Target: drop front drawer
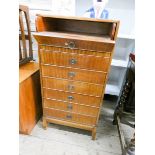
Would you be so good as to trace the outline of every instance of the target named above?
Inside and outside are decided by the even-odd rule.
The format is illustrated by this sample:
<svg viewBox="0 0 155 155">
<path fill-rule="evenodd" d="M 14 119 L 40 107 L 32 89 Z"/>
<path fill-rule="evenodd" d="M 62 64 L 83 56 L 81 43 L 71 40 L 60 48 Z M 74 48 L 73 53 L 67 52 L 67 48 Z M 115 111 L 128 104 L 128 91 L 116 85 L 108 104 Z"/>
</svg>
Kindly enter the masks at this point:
<svg viewBox="0 0 155 155">
<path fill-rule="evenodd" d="M 66 102 L 62 101 L 53 100 L 49 99 L 45 99 L 43 100 L 44 104 L 44 107 L 47 108 L 52 108 L 66 111 L 71 112 L 82 114 L 94 116 L 98 116 L 97 115 L 99 111 L 99 108 L 93 107 L 82 105 L 77 104 L 73 103 Z"/>
<path fill-rule="evenodd" d="M 61 91 L 60 90 L 44 89 L 43 90 L 43 97 L 46 98 L 61 100 L 70 102 L 82 104 L 87 105 L 98 107 L 100 107 L 100 104 L 102 101 L 101 97 L 97 97 L 86 95 L 74 93 Z"/>
<path fill-rule="evenodd" d="M 81 124 L 94 125 L 96 124 L 96 117 L 92 117 L 90 116 L 77 114 L 69 112 L 68 112 L 57 110 L 45 108 L 43 110 L 44 112 L 44 116 L 49 117 L 60 119 L 62 119 L 68 121 L 79 123 Z"/>
<path fill-rule="evenodd" d="M 44 65 L 41 66 L 42 71 L 42 75 L 45 76 L 55 77 L 58 78 L 63 78 L 72 80 L 88 82 L 92 83 L 103 84 L 106 78 L 107 73 L 99 71 L 98 72 L 94 71 L 85 70 L 79 69 L 70 68 L 54 66 Z"/>
<path fill-rule="evenodd" d="M 43 87 L 48 88 L 56 89 L 61 90 L 72 92 L 85 94 L 89 95 L 100 96 L 102 95 L 103 87 L 103 85 L 87 83 L 75 81 L 61 79 L 49 78 L 44 77 L 42 78 L 43 86 Z"/>
<path fill-rule="evenodd" d="M 114 47 L 115 41 L 114 41 L 109 38 L 96 37 L 87 35 L 86 36 L 75 34 L 71 34 L 50 32 L 43 32 L 44 36 L 39 36 L 40 40 L 38 43 L 43 43 L 47 45 L 58 47 L 66 48 L 71 49 L 89 50 L 112 52 L 112 51 Z M 36 40 L 38 37 L 38 36 L 36 33 L 35 36 Z M 54 37 L 54 35 L 57 35 L 57 37 Z M 50 36 L 45 36 L 48 35 Z"/>
<path fill-rule="evenodd" d="M 69 67 L 85 69 L 101 71 L 107 72 L 108 70 L 109 65 L 110 61 L 110 57 L 104 56 L 100 56 L 90 55 L 84 54 L 72 53 L 64 49 L 65 51 L 66 52 L 55 50 L 48 50 L 40 49 L 41 61 L 42 64 L 48 64 L 60 66 L 69 66 Z"/>
</svg>

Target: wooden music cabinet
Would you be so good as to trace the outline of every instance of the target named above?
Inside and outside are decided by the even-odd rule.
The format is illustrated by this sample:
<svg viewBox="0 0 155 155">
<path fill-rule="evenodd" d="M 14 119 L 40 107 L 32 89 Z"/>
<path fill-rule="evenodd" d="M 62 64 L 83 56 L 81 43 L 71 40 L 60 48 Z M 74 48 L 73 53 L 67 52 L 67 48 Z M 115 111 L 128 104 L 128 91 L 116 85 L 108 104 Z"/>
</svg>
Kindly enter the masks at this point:
<svg viewBox="0 0 155 155">
<path fill-rule="evenodd" d="M 119 21 L 111 20 L 106 20 L 86 18 L 60 16 L 40 15 L 38 13 L 36 20 L 36 27 L 37 31 L 34 36 L 38 43 L 39 60 L 40 64 L 41 79 L 43 110 L 43 127 L 46 128 L 48 122 L 79 128 L 92 131 L 92 139 L 95 139 L 96 135 L 96 129 L 102 104 L 108 73 L 109 71 L 113 53 L 119 25 Z"/>
</svg>

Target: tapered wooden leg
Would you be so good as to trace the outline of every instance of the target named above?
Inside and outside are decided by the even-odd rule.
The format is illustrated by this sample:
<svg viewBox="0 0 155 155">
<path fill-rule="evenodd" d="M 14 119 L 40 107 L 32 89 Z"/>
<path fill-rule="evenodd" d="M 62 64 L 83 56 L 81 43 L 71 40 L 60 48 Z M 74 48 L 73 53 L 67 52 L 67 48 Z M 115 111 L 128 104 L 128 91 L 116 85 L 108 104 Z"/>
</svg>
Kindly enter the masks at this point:
<svg viewBox="0 0 155 155">
<path fill-rule="evenodd" d="M 43 116 L 43 124 L 42 125 L 44 129 L 47 129 L 47 122 L 45 118 Z"/>
<path fill-rule="evenodd" d="M 92 131 L 92 140 L 96 140 L 96 126 Z"/>
<path fill-rule="evenodd" d="M 100 114 L 98 120 L 101 120 L 101 117 Z"/>
</svg>

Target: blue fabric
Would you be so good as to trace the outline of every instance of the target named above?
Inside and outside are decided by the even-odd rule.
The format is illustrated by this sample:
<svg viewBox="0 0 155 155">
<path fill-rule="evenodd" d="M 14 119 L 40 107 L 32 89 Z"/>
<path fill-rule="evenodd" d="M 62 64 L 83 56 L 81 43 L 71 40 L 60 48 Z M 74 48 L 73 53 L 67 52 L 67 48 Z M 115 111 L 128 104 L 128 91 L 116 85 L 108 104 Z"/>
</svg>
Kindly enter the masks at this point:
<svg viewBox="0 0 155 155">
<path fill-rule="evenodd" d="M 100 18 L 104 19 L 108 19 L 108 15 L 109 15 L 108 11 L 104 9 L 101 14 Z M 95 11 L 93 7 L 86 11 L 86 12 L 90 13 L 90 18 L 95 18 Z"/>
</svg>

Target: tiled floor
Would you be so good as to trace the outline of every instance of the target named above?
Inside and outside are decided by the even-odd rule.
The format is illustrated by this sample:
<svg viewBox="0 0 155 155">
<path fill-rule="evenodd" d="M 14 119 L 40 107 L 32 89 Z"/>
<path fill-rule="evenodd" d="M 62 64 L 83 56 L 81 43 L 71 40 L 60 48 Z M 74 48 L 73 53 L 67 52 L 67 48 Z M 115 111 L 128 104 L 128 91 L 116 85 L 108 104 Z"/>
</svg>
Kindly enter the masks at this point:
<svg viewBox="0 0 155 155">
<path fill-rule="evenodd" d="M 91 140 L 91 133 L 87 131 L 68 127 L 53 124 L 49 124 L 47 130 L 42 129 L 41 120 L 38 123 L 33 130 L 31 134 L 32 135 L 20 135 L 20 155 L 121 155 L 121 148 L 119 139 L 118 134 L 117 127 L 112 125 L 112 121 L 113 111 L 116 102 L 112 100 L 105 100 L 103 106 L 99 123 L 97 130 L 97 138 L 95 141 Z"/>
</svg>

